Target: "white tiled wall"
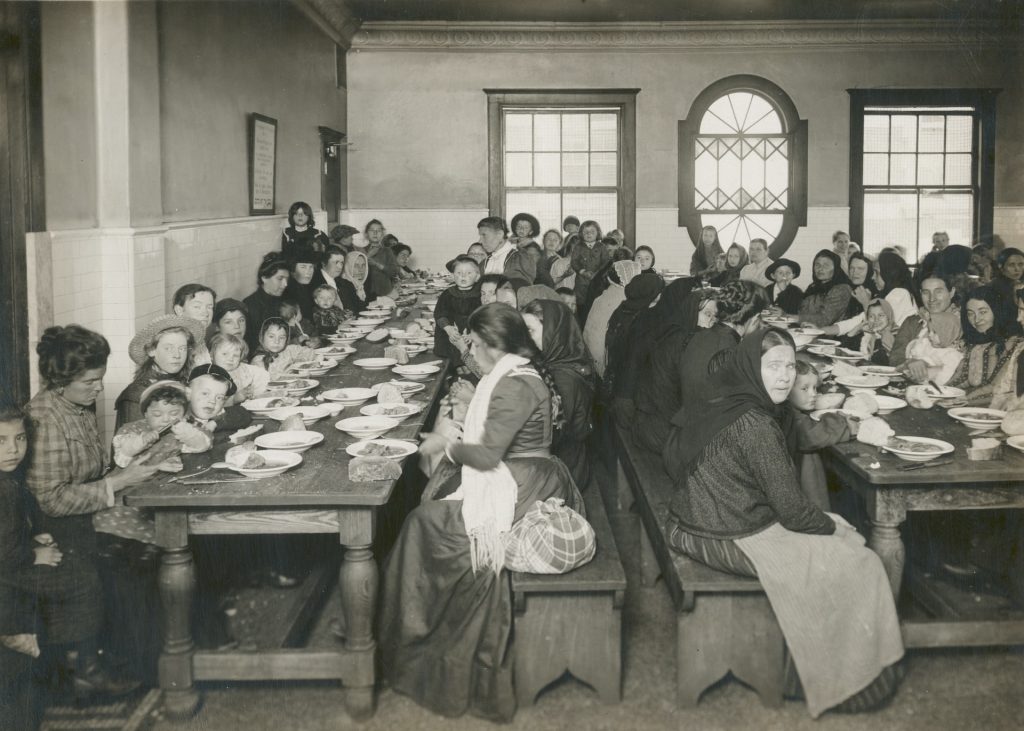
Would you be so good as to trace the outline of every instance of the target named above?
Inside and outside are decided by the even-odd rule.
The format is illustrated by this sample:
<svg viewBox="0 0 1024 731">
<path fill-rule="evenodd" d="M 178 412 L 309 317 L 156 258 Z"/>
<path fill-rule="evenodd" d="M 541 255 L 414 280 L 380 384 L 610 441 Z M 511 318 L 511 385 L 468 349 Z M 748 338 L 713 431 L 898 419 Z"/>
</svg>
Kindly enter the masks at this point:
<svg viewBox="0 0 1024 731">
<path fill-rule="evenodd" d="M 382 221 L 387 231 L 412 248 L 412 267 L 442 272 L 446 263 L 458 253 L 465 253 L 469 245 L 478 239 L 476 224 L 490 213 L 486 208 L 476 209 L 362 209 L 341 211 L 342 222 L 353 226 L 362 231 L 366 223 L 375 218 Z"/>
<path fill-rule="evenodd" d="M 1024 205 L 1015 207 L 994 207 L 993 230 L 994 234 L 1000 236 L 1007 247 L 1024 248 Z"/>
</svg>

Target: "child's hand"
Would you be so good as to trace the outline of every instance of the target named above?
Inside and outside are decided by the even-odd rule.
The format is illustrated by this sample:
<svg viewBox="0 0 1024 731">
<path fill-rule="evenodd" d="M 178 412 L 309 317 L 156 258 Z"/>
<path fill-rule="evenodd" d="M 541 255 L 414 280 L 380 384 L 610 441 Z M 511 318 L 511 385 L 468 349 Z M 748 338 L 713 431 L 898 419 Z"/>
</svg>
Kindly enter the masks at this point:
<svg viewBox="0 0 1024 731">
<path fill-rule="evenodd" d="M 16 635 L 0 635 L 0 644 L 13 651 L 36 658 L 41 654 L 36 634 L 18 634 Z"/>
<path fill-rule="evenodd" d="M 426 456 L 430 456 L 441 453 L 449 445 L 449 440 L 442 435 L 430 432 L 423 435 L 423 439 L 419 447 L 419 452 Z"/>
<path fill-rule="evenodd" d="M 50 533 L 41 533 L 35 535 L 32 540 L 36 543 L 42 546 L 56 546 L 56 542 Z"/>
<path fill-rule="evenodd" d="M 851 436 L 851 438 L 856 437 L 859 429 L 860 419 L 857 419 L 845 414 L 842 414 L 846 420 Z"/>
<path fill-rule="evenodd" d="M 54 546 L 38 546 L 33 549 L 34 555 L 34 565 L 42 565 L 54 567 L 58 566 L 61 562 L 62 558 L 62 553 Z"/>
<path fill-rule="evenodd" d="M 475 392 L 475 387 L 469 382 L 460 379 L 454 382 L 450 388 L 449 395 L 455 400 L 467 404 L 471 401 Z"/>
</svg>

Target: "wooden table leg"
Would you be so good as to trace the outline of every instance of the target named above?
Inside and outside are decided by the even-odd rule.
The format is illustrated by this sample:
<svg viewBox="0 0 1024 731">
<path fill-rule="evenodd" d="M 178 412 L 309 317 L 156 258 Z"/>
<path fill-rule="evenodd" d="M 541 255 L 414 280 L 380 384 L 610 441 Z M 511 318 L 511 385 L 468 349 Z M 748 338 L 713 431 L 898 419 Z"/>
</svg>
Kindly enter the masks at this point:
<svg viewBox="0 0 1024 731">
<path fill-rule="evenodd" d="M 359 658 L 351 667 L 360 668 L 345 680 L 346 706 L 351 717 L 356 720 L 365 720 L 374 714 L 375 661 L 376 644 L 373 634 L 373 619 L 378 593 L 379 581 L 378 568 L 371 548 L 376 516 L 372 509 L 339 511 L 340 538 L 345 547 L 344 558 L 339 573 L 342 609 L 346 627 L 345 649 L 347 654 Z"/>
<path fill-rule="evenodd" d="M 894 597 L 898 602 L 905 564 L 905 547 L 900 534 L 900 521 L 883 520 L 872 518 L 872 530 L 868 545 L 881 559 L 889 579 Z"/>
<path fill-rule="evenodd" d="M 160 598 L 163 609 L 163 648 L 159 662 L 159 683 L 164 695 L 163 699 L 165 712 L 172 719 L 182 720 L 194 714 L 201 700 L 193 685 L 193 671 L 192 660 L 194 649 L 191 631 L 191 610 L 196 581 L 195 569 L 187 541 L 187 515 L 183 512 L 157 511 L 157 539 L 164 549 L 158 576 Z"/>
</svg>

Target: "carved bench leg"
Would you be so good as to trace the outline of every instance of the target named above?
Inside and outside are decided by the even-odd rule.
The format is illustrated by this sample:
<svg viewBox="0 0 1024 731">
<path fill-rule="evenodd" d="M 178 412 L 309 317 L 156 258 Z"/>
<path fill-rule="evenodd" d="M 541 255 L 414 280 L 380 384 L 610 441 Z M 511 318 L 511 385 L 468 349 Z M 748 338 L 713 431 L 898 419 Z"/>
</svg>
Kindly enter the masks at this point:
<svg viewBox="0 0 1024 731">
<path fill-rule="evenodd" d="M 654 585 L 661 574 L 661 569 L 645 527 L 642 521 L 640 521 L 640 551 L 641 573 L 641 582 L 642 586 L 649 587 Z"/>
<path fill-rule="evenodd" d="M 737 629 L 733 634 L 735 639 L 732 645 L 730 664 L 733 674 L 740 680 L 753 687 L 765 707 L 780 707 L 783 702 L 785 642 L 776 618 L 766 596 L 759 594 L 737 594 L 731 596 L 733 627 Z"/>
<path fill-rule="evenodd" d="M 696 706 L 703 691 L 723 677 L 728 671 L 728 654 L 724 651 L 729 629 L 728 623 L 723 623 L 714 610 L 714 601 L 706 602 L 707 597 L 702 596 L 697 599 L 693 611 L 677 614 L 677 650 L 676 657 L 677 703 L 680 707 L 687 708 Z"/>
</svg>

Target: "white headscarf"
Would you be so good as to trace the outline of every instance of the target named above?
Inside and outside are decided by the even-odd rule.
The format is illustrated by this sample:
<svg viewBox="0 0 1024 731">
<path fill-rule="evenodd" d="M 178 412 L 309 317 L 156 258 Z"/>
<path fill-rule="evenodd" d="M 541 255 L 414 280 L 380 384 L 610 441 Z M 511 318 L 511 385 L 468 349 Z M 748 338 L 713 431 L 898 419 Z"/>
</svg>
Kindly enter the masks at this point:
<svg viewBox="0 0 1024 731">
<path fill-rule="evenodd" d="M 362 300 L 366 300 L 365 286 L 369 273 L 369 261 L 367 255 L 360 251 L 350 251 L 345 257 L 342 278 L 350 282 L 354 285 L 358 297 Z M 355 275 L 353 266 L 356 257 L 362 257 L 363 261 L 366 266 L 361 279 Z"/>
</svg>

